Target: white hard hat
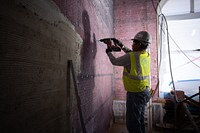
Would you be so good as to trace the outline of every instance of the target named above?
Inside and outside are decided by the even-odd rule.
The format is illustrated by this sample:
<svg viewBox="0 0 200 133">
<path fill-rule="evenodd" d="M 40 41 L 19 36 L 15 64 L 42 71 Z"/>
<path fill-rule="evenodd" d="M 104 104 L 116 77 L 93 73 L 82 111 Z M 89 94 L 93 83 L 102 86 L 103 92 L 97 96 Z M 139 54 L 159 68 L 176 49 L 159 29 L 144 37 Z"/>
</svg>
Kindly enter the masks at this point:
<svg viewBox="0 0 200 133">
<path fill-rule="evenodd" d="M 139 32 L 135 35 L 133 39 L 130 40 L 136 40 L 141 42 L 142 43 L 149 43 L 147 44 L 151 43 L 151 35 L 146 31 L 141 31 Z"/>
</svg>

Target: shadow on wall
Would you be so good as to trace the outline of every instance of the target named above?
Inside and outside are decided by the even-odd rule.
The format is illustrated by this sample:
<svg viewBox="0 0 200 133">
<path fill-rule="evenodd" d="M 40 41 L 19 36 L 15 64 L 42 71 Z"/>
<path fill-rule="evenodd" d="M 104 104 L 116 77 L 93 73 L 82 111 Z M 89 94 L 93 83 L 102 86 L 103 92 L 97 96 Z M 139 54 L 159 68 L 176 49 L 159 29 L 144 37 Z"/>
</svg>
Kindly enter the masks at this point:
<svg viewBox="0 0 200 133">
<path fill-rule="evenodd" d="M 78 74 L 78 79 L 79 95 L 81 100 L 83 116 L 85 126 L 88 132 L 89 132 L 92 130 L 93 130 L 90 122 L 94 116 L 93 111 L 94 113 L 93 106 L 93 92 L 95 85 L 95 80 L 94 82 L 95 74 L 95 63 L 94 63 L 97 50 L 95 34 L 93 34 L 93 43 L 91 40 L 91 36 L 90 31 L 91 33 L 90 21 L 88 13 L 85 9 L 82 13 L 82 21 L 84 32 L 83 44 L 81 50 L 81 71 L 79 75 Z M 73 117 L 74 117 L 74 120 L 79 120 L 77 121 L 73 121 L 73 127 L 76 131 L 74 132 L 80 132 L 81 128 L 80 124 L 80 120 L 77 112 Z"/>
<path fill-rule="evenodd" d="M 93 34 L 93 42 L 91 42 L 91 36 L 90 31 L 91 33 L 90 29 L 91 31 L 89 16 L 86 10 L 84 10 L 82 14 L 82 21 L 83 23 L 84 33 L 83 46 L 81 50 L 81 74 L 86 75 L 94 75 L 95 71 L 94 61 L 96 54 L 97 51 L 96 42 L 95 34 Z"/>
</svg>

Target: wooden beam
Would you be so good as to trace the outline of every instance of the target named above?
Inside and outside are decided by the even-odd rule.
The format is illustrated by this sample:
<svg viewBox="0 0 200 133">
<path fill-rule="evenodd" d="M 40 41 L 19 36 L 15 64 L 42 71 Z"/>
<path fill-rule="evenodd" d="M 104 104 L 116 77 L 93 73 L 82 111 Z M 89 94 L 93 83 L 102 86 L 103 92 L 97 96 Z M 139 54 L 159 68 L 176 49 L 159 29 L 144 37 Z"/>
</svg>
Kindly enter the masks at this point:
<svg viewBox="0 0 200 133">
<path fill-rule="evenodd" d="M 187 115 L 193 127 L 197 133 L 200 133 L 200 131 L 192 116 L 187 107 L 186 103 L 181 104 L 183 105 L 185 112 Z"/>
</svg>

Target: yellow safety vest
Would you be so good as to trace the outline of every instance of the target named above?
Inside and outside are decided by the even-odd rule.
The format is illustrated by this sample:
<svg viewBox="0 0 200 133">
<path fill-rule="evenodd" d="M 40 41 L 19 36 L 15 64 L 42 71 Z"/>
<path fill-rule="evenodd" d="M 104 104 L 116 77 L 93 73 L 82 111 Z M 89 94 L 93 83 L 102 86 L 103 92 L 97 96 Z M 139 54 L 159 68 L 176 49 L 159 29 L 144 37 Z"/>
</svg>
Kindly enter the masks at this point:
<svg viewBox="0 0 200 133">
<path fill-rule="evenodd" d="M 145 52 L 130 52 L 129 55 L 130 53 L 131 68 L 129 73 L 125 67 L 124 66 L 123 76 L 123 80 L 124 86 L 126 91 L 131 92 L 141 92 L 145 90 L 146 86 L 149 86 L 150 67 L 150 57 L 149 53 Z"/>
</svg>

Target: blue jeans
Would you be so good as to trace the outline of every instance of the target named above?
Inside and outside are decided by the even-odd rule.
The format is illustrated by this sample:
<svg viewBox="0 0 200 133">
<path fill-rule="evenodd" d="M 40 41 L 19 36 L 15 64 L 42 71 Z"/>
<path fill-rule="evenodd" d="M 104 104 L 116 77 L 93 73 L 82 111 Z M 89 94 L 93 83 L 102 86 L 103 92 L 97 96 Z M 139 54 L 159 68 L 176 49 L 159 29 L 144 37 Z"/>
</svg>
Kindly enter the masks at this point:
<svg viewBox="0 0 200 133">
<path fill-rule="evenodd" d="M 138 93 L 132 92 L 127 92 L 126 107 L 126 123 L 127 129 L 129 133 L 146 133 L 145 129 L 144 116 L 145 111 L 145 107 L 147 103 L 150 99 L 150 93 L 148 88 L 147 88 L 142 92 L 136 92 Z"/>
</svg>

